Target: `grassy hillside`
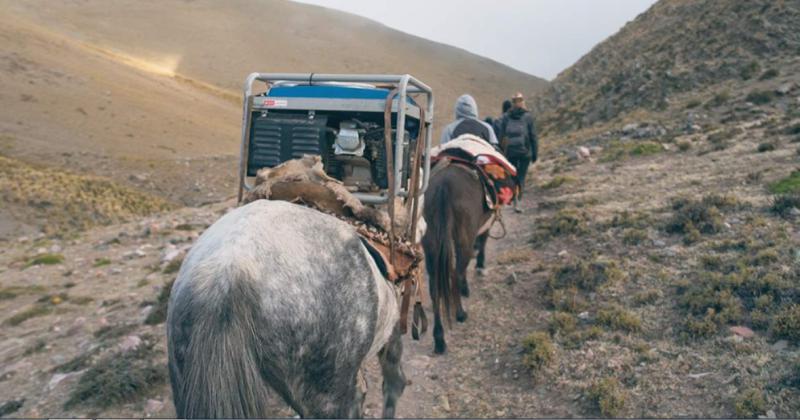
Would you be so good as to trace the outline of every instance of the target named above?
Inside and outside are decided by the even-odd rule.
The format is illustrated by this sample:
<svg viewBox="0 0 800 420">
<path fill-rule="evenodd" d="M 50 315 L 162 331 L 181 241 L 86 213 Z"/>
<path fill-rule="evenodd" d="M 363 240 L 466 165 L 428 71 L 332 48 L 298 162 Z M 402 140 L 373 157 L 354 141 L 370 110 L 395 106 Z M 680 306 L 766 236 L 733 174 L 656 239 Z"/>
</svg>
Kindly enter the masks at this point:
<svg viewBox="0 0 800 420">
<path fill-rule="evenodd" d="M 796 80 L 800 50 L 800 4 L 792 1 L 678 0 L 665 0 L 657 3 L 559 75 L 548 89 L 537 97 L 537 107 L 547 131 L 562 132 L 618 118 L 634 110 L 665 111 L 683 107 L 682 96 L 691 95 L 704 96 L 696 100 L 709 100 L 722 86 L 734 91 L 749 87 L 758 80 L 773 80 L 780 77 Z"/>
</svg>

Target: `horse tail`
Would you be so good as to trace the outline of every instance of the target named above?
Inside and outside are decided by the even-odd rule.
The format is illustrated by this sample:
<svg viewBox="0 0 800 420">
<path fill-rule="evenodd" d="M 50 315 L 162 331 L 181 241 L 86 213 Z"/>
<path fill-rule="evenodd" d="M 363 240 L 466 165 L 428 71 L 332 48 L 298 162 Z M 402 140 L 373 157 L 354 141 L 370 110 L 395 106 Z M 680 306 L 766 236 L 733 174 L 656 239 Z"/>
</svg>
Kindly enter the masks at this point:
<svg viewBox="0 0 800 420">
<path fill-rule="evenodd" d="M 439 185 L 434 196 L 434 208 L 439 210 L 437 219 L 431 223 L 433 243 L 436 249 L 432 259 L 433 266 L 431 282 L 432 298 L 441 302 L 440 313 L 446 320 L 449 328 L 451 323 L 453 308 L 454 284 L 452 280 L 454 269 L 454 260 L 453 229 L 454 213 L 449 186 L 446 182 Z"/>
<path fill-rule="evenodd" d="M 197 287 L 206 289 L 183 294 L 192 296 L 175 302 L 174 319 L 168 321 L 168 328 L 175 330 L 185 328 L 189 330 L 170 335 L 169 340 L 169 355 L 170 375 L 173 387 L 177 418 L 264 418 L 270 416 L 267 412 L 268 389 L 260 371 L 256 350 L 259 346 L 257 333 L 260 305 L 257 292 L 252 283 L 252 279 L 240 269 L 231 267 L 224 276 L 219 273 L 203 285 Z M 188 326 L 180 325 L 188 319 Z"/>
</svg>

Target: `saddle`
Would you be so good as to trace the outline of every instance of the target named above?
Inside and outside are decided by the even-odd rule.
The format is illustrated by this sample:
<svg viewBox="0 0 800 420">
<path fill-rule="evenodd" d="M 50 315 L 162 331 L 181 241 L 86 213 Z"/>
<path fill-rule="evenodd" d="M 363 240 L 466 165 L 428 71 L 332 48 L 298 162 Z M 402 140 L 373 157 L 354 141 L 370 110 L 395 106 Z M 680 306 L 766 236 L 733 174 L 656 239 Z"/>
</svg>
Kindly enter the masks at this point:
<svg viewBox="0 0 800 420">
<path fill-rule="evenodd" d="M 417 294 L 418 298 L 414 308 L 414 338 L 418 339 L 420 334 L 426 330 L 427 326 L 419 295 L 421 284 L 421 263 L 424 258 L 420 243 L 414 244 L 399 239 L 391 246 L 388 232 L 391 222 L 387 212 L 371 207 L 366 206 L 346 189 L 341 182 L 329 176 L 324 172 L 320 156 L 306 155 L 301 158 L 287 161 L 273 168 L 262 168 L 257 172 L 255 186 L 243 199 L 243 205 L 260 199 L 285 201 L 306 206 L 338 218 L 354 227 L 362 242 L 384 277 L 393 283 L 402 292 L 401 311 L 401 333 L 407 332 L 407 316 L 412 292 Z M 396 204 L 395 226 L 397 230 L 406 224 L 409 216 L 405 212 L 404 206 Z M 424 227 L 424 221 L 420 220 L 419 224 Z"/>
<path fill-rule="evenodd" d="M 514 178 L 517 172 L 515 167 L 501 153 L 496 150 L 487 142 L 479 137 L 469 134 L 464 134 L 442 145 L 435 147 L 431 152 L 431 159 L 439 170 L 445 166 L 453 163 L 463 165 L 475 171 L 479 176 L 484 187 L 485 197 L 485 204 L 489 210 L 496 210 L 501 206 L 510 204 L 519 191 Z"/>
</svg>

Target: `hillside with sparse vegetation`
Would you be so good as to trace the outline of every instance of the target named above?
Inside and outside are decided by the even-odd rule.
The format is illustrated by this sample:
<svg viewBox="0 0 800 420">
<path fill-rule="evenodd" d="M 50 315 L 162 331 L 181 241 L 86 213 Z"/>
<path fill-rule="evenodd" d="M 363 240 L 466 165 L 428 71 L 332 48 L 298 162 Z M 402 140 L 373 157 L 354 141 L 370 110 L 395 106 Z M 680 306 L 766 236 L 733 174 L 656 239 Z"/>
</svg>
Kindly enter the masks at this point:
<svg viewBox="0 0 800 420">
<path fill-rule="evenodd" d="M 489 241 L 486 276 L 469 270 L 471 297 L 464 301 L 470 319 L 448 329 L 448 354 L 434 357 L 429 333 L 419 342 L 404 338 L 403 364 L 409 383 L 397 407 L 399 417 L 677 417 L 800 418 L 800 78 L 799 5 L 796 1 L 662 0 L 561 74 L 534 102 L 543 151 L 530 173 L 521 213 L 505 212 L 506 237 Z M 231 200 L 173 210 L 167 200 L 142 200 L 137 189 L 109 187 L 105 179 L 78 173 L 60 173 L 2 158 L 0 169 L 13 166 L 26 175 L 19 180 L 53 179 L 51 184 L 19 189 L 1 181 L 3 200 L 22 210 L 30 199 L 37 203 L 26 217 L 44 219 L 73 229 L 69 235 L 35 233 L 12 238 L 0 246 L 0 361 L 0 415 L 28 417 L 174 417 L 166 368 L 164 321 L 170 288 L 187 250 L 205 229 L 235 204 Z M 381 414 L 380 369 L 373 360 L 368 364 L 366 417 Z M 273 402 L 277 416 L 295 415 L 276 397 Z M 54 209 L 62 207 L 82 216 L 70 221 Z M 106 194 L 114 199 L 100 207 L 91 204 Z M 99 221 L 109 225 L 81 229 Z"/>
</svg>

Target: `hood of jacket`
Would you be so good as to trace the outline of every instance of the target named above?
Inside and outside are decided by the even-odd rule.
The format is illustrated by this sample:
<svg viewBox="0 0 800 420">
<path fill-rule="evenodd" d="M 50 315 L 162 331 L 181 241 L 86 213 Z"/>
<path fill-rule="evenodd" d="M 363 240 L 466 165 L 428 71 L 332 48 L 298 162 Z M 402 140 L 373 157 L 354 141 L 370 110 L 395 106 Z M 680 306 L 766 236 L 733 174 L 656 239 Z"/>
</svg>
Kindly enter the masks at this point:
<svg viewBox="0 0 800 420">
<path fill-rule="evenodd" d="M 456 102 L 455 107 L 455 119 L 470 118 L 478 118 L 478 109 L 477 104 L 474 98 L 471 95 L 465 94 L 459 97 Z"/>
</svg>

